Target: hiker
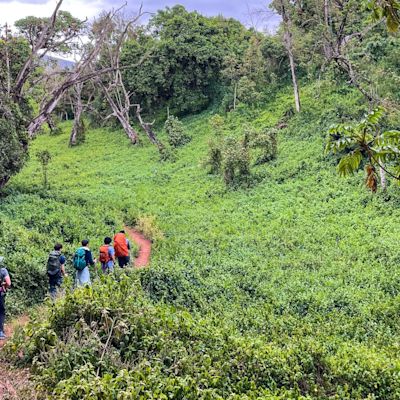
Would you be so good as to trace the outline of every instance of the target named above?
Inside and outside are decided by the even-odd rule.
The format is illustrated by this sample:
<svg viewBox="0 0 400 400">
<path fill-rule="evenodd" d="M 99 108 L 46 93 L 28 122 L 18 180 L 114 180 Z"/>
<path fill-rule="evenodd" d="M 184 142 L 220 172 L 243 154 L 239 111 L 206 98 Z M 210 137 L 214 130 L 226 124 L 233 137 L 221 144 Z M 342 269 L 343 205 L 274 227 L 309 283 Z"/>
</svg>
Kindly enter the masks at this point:
<svg viewBox="0 0 400 400">
<path fill-rule="evenodd" d="M 91 251 L 88 246 L 89 244 L 89 240 L 81 240 L 82 247 L 78 248 L 75 253 L 73 261 L 74 268 L 76 269 L 76 287 L 84 286 L 87 285 L 91 285 L 89 266 L 94 266 L 97 261 L 96 259 L 93 259 Z"/>
<path fill-rule="evenodd" d="M 119 266 L 123 268 L 129 265 L 130 263 L 130 254 L 129 252 L 131 248 L 129 240 L 126 238 L 124 229 L 122 230 L 114 236 L 114 242 L 115 256 L 117 257 Z"/>
<path fill-rule="evenodd" d="M 0 257 L 0 280 L 1 284 L 0 289 L 0 340 L 2 340 L 6 339 L 4 332 L 5 310 L 5 298 L 7 290 L 7 289 L 11 287 L 11 280 L 8 272 L 6 268 L 3 263 L 4 259 L 4 257 Z"/>
<path fill-rule="evenodd" d="M 50 289 L 49 290 L 51 298 L 55 299 L 57 292 L 57 288 L 61 287 L 63 281 L 63 277 L 67 276 L 65 272 L 65 266 L 66 260 L 65 256 L 61 254 L 62 244 L 58 243 L 54 246 L 54 250 L 50 252 L 47 263 L 47 273 L 49 280 L 49 285 Z"/>
<path fill-rule="evenodd" d="M 113 240 L 109 237 L 104 238 L 104 244 L 100 248 L 99 260 L 101 264 L 102 270 L 104 273 L 108 274 L 114 272 L 115 252 L 114 248 L 111 244 Z"/>
</svg>

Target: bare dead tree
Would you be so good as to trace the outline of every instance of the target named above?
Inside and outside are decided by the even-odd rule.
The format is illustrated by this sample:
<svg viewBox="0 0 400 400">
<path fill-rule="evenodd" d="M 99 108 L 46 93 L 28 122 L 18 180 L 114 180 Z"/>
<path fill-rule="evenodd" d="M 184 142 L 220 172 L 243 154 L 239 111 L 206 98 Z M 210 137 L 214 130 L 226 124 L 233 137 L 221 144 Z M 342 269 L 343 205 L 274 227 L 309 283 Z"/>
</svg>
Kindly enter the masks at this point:
<svg viewBox="0 0 400 400">
<path fill-rule="evenodd" d="M 288 56 L 292 80 L 294 96 L 296 112 L 301 112 L 301 105 L 297 75 L 296 70 L 296 66 L 294 54 L 293 50 L 294 46 L 293 45 L 292 22 L 289 8 L 291 3 L 287 0 L 273 0 L 272 5 L 278 13 L 282 18 L 283 36 L 283 43 L 286 50 Z M 294 3 L 297 5 L 297 2 Z"/>
<path fill-rule="evenodd" d="M 13 99 L 18 102 L 22 95 L 26 83 L 39 63 L 49 52 L 58 50 L 63 46 L 70 46 L 79 37 L 84 22 L 75 26 L 63 29 L 63 35 L 57 36 L 57 26 L 56 24 L 59 11 L 64 0 L 59 0 L 52 14 L 47 23 L 43 26 L 39 35 L 30 38 L 31 51 L 29 56 L 26 60 L 18 74 L 14 85 L 13 86 Z"/>
<path fill-rule="evenodd" d="M 70 146 L 76 146 L 79 134 L 83 131 L 84 128 L 82 120 L 82 114 L 84 109 L 84 105 L 82 99 L 82 93 L 84 84 L 81 82 L 74 86 L 72 90 L 71 100 L 71 105 L 73 110 L 74 116 L 74 121 L 70 136 L 69 143 Z"/>
<path fill-rule="evenodd" d="M 160 142 L 152 128 L 155 122 L 155 121 L 148 123 L 144 122 L 141 115 L 142 111 L 140 104 L 136 104 L 132 106 L 136 108 L 137 109 L 135 113 L 139 123 L 147 135 L 151 143 L 155 144 L 159 149 L 160 150 L 164 147 L 162 143 Z"/>
<path fill-rule="evenodd" d="M 113 25 L 113 21 L 119 10 L 105 13 L 101 18 L 101 23 L 93 22 L 91 32 L 91 42 L 83 47 L 83 51 L 81 57 L 72 70 L 63 72 L 61 83 L 49 93 L 39 113 L 31 122 L 28 127 L 28 134 L 30 138 L 34 137 L 42 125 L 46 122 L 48 117 L 54 110 L 60 100 L 68 89 L 78 84 L 86 82 L 94 79 L 97 80 L 103 75 L 114 72 L 122 67 L 118 65 L 109 64 L 105 66 L 98 66 L 97 62 L 110 34 L 110 29 Z M 139 65 L 142 61 L 141 60 L 135 65 Z"/>
<path fill-rule="evenodd" d="M 106 77 L 106 84 L 102 76 L 96 80 L 101 89 L 112 111 L 112 113 L 106 117 L 106 120 L 112 118 L 116 118 L 121 125 L 132 144 L 138 143 L 139 139 L 139 135 L 133 127 L 130 121 L 131 99 L 133 93 L 128 92 L 124 83 L 120 67 L 121 49 L 125 41 L 129 38 L 134 38 L 136 33 L 135 28 L 136 23 L 143 15 L 142 8 L 140 8 L 136 16 L 128 21 L 121 13 L 115 14 L 113 20 L 110 21 L 109 32 L 104 48 L 103 58 L 113 69 Z M 145 54 L 139 62 L 141 63 L 147 56 Z"/>
</svg>

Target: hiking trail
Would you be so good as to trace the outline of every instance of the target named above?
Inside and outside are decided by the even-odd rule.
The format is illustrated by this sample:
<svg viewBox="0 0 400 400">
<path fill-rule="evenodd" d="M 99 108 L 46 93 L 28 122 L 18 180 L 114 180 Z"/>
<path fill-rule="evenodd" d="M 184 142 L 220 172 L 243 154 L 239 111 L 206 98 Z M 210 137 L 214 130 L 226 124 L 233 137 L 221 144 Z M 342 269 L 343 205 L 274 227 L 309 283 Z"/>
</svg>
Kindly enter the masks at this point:
<svg viewBox="0 0 400 400">
<path fill-rule="evenodd" d="M 137 268 L 141 268 L 145 267 L 149 265 L 152 247 L 152 242 L 148 239 L 140 232 L 134 229 L 129 227 L 124 227 L 129 237 L 138 245 L 139 249 L 139 253 L 135 260 L 134 266 Z"/>
<path fill-rule="evenodd" d="M 10 365 L 2 363 L 4 364 L 0 369 L 0 400 L 5 399 L 17 400 L 21 398 L 20 395 L 23 394 L 32 400 L 36 398 L 34 387 L 30 377 L 29 369 L 15 369 Z M 140 269 L 149 266 L 152 247 L 152 242 L 134 228 L 124 227 L 129 237 L 139 248 L 137 257 L 135 258 L 134 267 Z M 5 325 L 5 333 L 8 338 L 12 337 L 16 328 L 23 327 L 29 322 L 29 316 L 25 314 Z M 0 351 L 7 341 L 5 340 L 0 342 Z"/>
</svg>

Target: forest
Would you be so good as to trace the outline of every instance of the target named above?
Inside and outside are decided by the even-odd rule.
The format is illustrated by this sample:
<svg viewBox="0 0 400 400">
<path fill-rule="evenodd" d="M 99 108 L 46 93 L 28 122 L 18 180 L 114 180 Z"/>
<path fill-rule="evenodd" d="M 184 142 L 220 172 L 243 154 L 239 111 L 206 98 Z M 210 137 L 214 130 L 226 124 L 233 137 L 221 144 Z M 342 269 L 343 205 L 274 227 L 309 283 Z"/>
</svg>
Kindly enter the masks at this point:
<svg viewBox="0 0 400 400">
<path fill-rule="evenodd" d="M 60 0 L 49 15 L 24 17 L 0 30 L 0 252 L 13 283 L 5 296 L 7 340 L 0 347 L 0 399 L 136 399 L 217 400 L 400 399 L 400 253 L 399 245 L 400 191 L 400 2 L 396 0 L 274 0 L 256 13 L 261 17 L 274 13 L 281 19 L 278 28 L 270 33 L 246 26 L 231 17 L 203 15 L 178 4 L 150 15 L 140 3 L 131 14 L 125 6 L 103 11 L 95 18 L 83 21 L 64 9 Z M 144 268 L 116 268 L 112 274 L 104 274 L 99 263 L 90 268 L 92 285 L 75 289 L 73 257 L 82 239 L 89 238 L 94 255 L 105 239 L 126 227 L 134 229 L 152 242 L 150 265 Z M 63 243 L 67 274 L 56 300 L 50 297 L 46 262 L 56 242 Z M 132 245 L 133 258 L 141 250 Z"/>
</svg>

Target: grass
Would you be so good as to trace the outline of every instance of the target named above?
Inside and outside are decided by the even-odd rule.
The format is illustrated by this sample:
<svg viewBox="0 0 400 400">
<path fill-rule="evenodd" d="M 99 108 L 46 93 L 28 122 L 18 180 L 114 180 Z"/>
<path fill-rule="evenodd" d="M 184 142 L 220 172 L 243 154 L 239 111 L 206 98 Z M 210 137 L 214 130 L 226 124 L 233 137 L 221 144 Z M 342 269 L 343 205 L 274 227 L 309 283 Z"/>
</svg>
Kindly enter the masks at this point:
<svg viewBox="0 0 400 400">
<path fill-rule="evenodd" d="M 215 361 L 231 356 L 233 366 L 238 356 L 243 364 L 242 379 L 253 383 L 241 388 L 228 379 L 223 389 L 206 378 L 209 385 L 220 398 L 246 398 L 269 398 L 266 393 L 284 398 L 368 398 L 396 398 L 400 385 L 397 378 L 399 350 L 399 313 L 400 277 L 397 270 L 400 254 L 397 242 L 400 234 L 397 186 L 391 186 L 386 194 L 373 195 L 364 188 L 362 173 L 347 179 L 339 178 L 335 170 L 335 160 L 323 156 L 325 132 L 331 122 L 361 115 L 365 108 L 356 92 L 334 89 L 323 82 L 322 87 L 310 86 L 303 89 L 303 113 L 292 117 L 279 135 L 279 152 L 277 160 L 265 165 L 252 167 L 252 181 L 249 187 L 226 188 L 220 177 L 209 175 L 203 165 L 211 132 L 208 123 L 210 112 L 184 119 L 184 126 L 194 139 L 178 152 L 177 162 L 161 163 L 155 148 L 146 143 L 139 147 L 131 147 L 121 132 L 99 129 L 90 131 L 84 144 L 76 148 L 67 148 L 69 125 L 64 125 L 64 134 L 55 137 L 39 136 L 32 145 L 32 154 L 46 147 L 53 156 L 49 169 L 50 191 L 41 190 L 41 169 L 33 156 L 23 172 L 14 178 L 0 207 L 0 214 L 9 221 L 8 235 L 20 230 L 24 239 L 38 236 L 34 254 L 43 260 L 47 251 L 43 245 L 55 240 L 68 239 L 68 251 L 72 250 L 82 235 L 92 238 L 94 248 L 100 245 L 103 235 L 119 226 L 127 219 L 148 218 L 164 238 L 155 242 L 151 270 L 136 273 L 133 279 L 144 289 L 142 301 L 151 308 L 149 319 L 158 313 L 168 315 L 167 331 L 177 324 L 176 341 L 185 340 L 178 332 L 188 315 L 205 330 L 199 333 L 205 349 L 215 352 Z M 257 127 L 274 126 L 292 105 L 289 88 L 261 110 L 240 109 L 225 118 L 228 134 L 239 136 L 247 124 Z M 227 336 L 225 353 L 206 340 L 207 332 L 210 337 Z M 175 398 L 212 398 L 199 391 L 203 385 L 193 377 L 197 393 Z M 182 372 L 182 376 L 195 376 L 205 361 L 193 361 L 193 370 Z M 266 362 L 275 358 L 281 360 L 268 369 Z M 283 375 L 269 376 L 274 367 Z M 172 376 L 164 371 L 156 376 Z M 149 356 L 153 367 L 159 364 Z M 263 366 L 253 365 L 257 358 Z M 259 369 L 260 376 L 250 368 Z"/>
</svg>

